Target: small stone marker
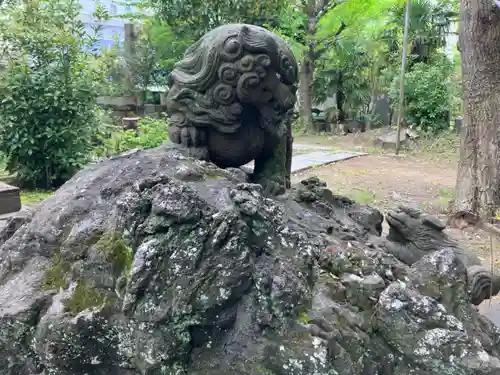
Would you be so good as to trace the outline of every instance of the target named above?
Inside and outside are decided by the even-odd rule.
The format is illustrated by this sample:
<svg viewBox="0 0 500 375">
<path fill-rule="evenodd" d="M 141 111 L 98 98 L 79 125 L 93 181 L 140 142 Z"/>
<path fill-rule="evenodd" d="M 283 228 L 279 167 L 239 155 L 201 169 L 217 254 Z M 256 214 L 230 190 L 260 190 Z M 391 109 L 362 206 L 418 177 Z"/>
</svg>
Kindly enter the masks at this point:
<svg viewBox="0 0 500 375">
<path fill-rule="evenodd" d="M 139 118 L 137 117 L 125 117 L 123 118 L 122 119 L 122 125 L 125 130 L 137 130 L 138 128 L 138 124 Z"/>
<path fill-rule="evenodd" d="M 21 208 L 20 189 L 14 186 L 8 185 L 4 183 L 0 182 L 0 215 L 19 211 Z"/>
<path fill-rule="evenodd" d="M 397 131 L 392 131 L 389 133 L 378 137 L 375 142 L 377 146 L 379 146 L 385 149 L 394 149 L 396 146 L 397 135 Z M 400 144 L 404 144 L 407 139 L 406 129 L 401 129 L 400 134 Z"/>
</svg>

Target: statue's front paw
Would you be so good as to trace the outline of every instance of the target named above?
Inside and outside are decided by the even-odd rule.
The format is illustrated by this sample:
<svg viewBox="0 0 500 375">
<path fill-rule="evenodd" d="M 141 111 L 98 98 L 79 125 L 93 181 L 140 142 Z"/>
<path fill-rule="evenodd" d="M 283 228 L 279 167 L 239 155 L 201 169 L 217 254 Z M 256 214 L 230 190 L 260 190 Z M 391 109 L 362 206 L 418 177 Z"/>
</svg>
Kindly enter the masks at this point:
<svg viewBox="0 0 500 375">
<path fill-rule="evenodd" d="M 186 148 L 195 148 L 205 146 L 206 137 L 205 135 L 205 131 L 195 127 L 191 126 L 183 127 L 179 127 L 175 125 L 170 125 L 168 131 L 170 140 L 175 143 L 180 144 Z"/>
<path fill-rule="evenodd" d="M 181 144 L 185 147 L 194 147 L 196 148 L 205 145 L 205 132 L 202 130 L 195 127 L 186 127 L 181 130 Z"/>
<path fill-rule="evenodd" d="M 262 185 L 265 194 L 268 195 L 277 196 L 285 193 L 286 190 L 285 181 L 281 179 L 277 178 L 275 178 L 261 177 L 254 181 L 254 182 L 259 184 Z"/>
<path fill-rule="evenodd" d="M 467 269 L 470 298 L 470 302 L 475 305 L 479 305 L 485 300 L 490 298 L 490 296 L 494 296 L 498 294 L 500 290 L 500 278 L 492 273 L 486 267 L 480 266 L 473 266 Z"/>
</svg>

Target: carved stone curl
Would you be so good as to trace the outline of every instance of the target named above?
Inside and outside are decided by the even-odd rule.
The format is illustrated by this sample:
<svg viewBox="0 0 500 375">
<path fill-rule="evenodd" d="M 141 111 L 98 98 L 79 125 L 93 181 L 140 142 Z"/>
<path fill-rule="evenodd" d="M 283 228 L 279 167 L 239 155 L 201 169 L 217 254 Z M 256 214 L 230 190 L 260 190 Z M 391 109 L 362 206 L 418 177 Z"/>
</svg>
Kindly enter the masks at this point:
<svg viewBox="0 0 500 375">
<path fill-rule="evenodd" d="M 254 160 L 254 182 L 262 183 L 270 193 L 281 193 L 285 187 L 287 174 L 286 154 L 291 142 L 287 142 L 286 122 L 295 104 L 298 78 L 298 67 L 295 57 L 284 41 L 264 28 L 242 24 L 231 24 L 221 26 L 209 32 L 187 49 L 182 60 L 178 62 L 169 77 L 169 90 L 166 101 L 169 124 L 168 134 L 172 142 L 178 144 L 192 156 L 211 161 L 220 167 L 239 167 Z"/>
</svg>

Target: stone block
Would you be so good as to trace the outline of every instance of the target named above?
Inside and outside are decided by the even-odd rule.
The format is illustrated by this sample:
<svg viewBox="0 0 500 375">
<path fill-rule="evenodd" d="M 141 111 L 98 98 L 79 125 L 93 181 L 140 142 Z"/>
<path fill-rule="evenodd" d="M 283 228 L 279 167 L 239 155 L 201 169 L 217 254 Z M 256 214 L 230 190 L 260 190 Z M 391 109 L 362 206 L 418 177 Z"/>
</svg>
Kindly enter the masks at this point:
<svg viewBox="0 0 500 375">
<path fill-rule="evenodd" d="M 0 215 L 19 211 L 21 208 L 20 189 L 16 187 L 0 182 Z"/>
<path fill-rule="evenodd" d="M 123 118 L 122 119 L 122 127 L 126 130 L 137 130 L 138 128 L 139 117 L 125 117 Z"/>
<path fill-rule="evenodd" d="M 375 143 L 376 145 L 385 149 L 395 149 L 396 145 L 397 136 L 397 131 L 391 131 L 390 133 L 383 135 L 379 136 L 376 140 Z M 402 146 L 407 140 L 407 137 L 405 129 L 401 129 L 400 134 L 400 142 Z"/>
</svg>

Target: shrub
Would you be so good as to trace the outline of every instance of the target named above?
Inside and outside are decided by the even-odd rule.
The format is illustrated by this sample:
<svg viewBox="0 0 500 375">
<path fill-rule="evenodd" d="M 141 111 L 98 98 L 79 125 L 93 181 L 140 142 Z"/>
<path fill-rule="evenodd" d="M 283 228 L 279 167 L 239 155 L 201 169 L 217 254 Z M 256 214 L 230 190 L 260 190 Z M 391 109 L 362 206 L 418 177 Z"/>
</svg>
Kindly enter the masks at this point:
<svg viewBox="0 0 500 375">
<path fill-rule="evenodd" d="M 120 154 L 133 149 L 144 149 L 153 148 L 161 145 L 168 139 L 167 128 L 167 123 L 163 120 L 146 117 L 139 119 L 138 130 L 124 130 L 121 128 L 116 128 L 108 136 L 104 135 L 101 139 L 100 145 L 94 150 L 94 154 L 98 157 L 108 157 Z"/>
<path fill-rule="evenodd" d="M 450 111 L 452 104 L 452 93 L 450 90 L 451 83 L 452 63 L 445 57 L 437 59 L 430 64 L 418 63 L 413 66 L 411 71 L 405 74 L 405 120 L 412 124 L 417 125 L 417 130 L 426 133 L 437 133 L 449 129 L 450 125 Z M 390 95 L 393 102 L 397 104 L 399 101 L 399 77 L 396 77 L 391 84 Z"/>
<path fill-rule="evenodd" d="M 100 129 L 99 112 L 96 102 L 100 87 L 105 78 L 104 71 L 95 55 L 89 52 L 96 39 L 86 31 L 82 22 L 78 20 L 81 6 L 74 0 L 42 0 L 2 8 L 2 16 L 9 16 L 10 22 L 0 25 L 0 38 L 8 43 L 10 52 L 2 56 L 7 59 L 6 67 L 0 76 L 0 145 L 8 172 L 14 174 L 23 186 L 49 188 L 56 187 L 66 181 L 88 160 L 92 146 L 92 137 Z"/>
</svg>

